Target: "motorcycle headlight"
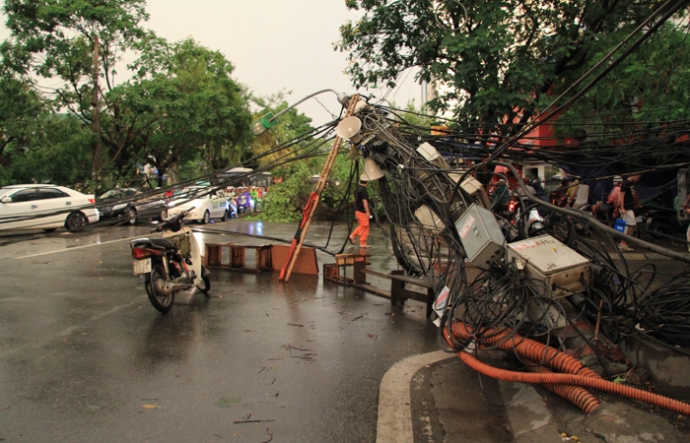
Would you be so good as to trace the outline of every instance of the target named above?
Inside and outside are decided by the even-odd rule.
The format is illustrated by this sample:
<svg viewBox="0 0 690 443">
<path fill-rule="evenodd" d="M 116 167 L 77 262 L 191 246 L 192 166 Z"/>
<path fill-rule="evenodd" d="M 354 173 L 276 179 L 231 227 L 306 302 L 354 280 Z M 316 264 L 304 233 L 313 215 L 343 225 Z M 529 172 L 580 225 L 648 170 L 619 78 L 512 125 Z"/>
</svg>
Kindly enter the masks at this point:
<svg viewBox="0 0 690 443">
<path fill-rule="evenodd" d="M 175 205 L 175 203 L 174 202 L 170 202 L 166 205 L 169 207 L 174 207 Z"/>
</svg>

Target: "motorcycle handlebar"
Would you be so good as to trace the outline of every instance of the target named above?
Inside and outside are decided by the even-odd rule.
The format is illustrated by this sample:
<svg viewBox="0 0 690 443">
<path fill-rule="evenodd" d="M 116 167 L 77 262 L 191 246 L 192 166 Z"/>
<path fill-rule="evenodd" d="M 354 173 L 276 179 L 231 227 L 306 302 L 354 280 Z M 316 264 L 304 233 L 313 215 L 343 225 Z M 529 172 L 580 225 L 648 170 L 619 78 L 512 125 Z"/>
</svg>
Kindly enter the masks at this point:
<svg viewBox="0 0 690 443">
<path fill-rule="evenodd" d="M 165 228 L 171 225 L 179 222 L 186 217 L 189 213 L 189 211 L 185 211 L 181 213 L 174 217 L 164 221 L 154 229 L 150 231 L 151 233 L 163 231 Z"/>
</svg>

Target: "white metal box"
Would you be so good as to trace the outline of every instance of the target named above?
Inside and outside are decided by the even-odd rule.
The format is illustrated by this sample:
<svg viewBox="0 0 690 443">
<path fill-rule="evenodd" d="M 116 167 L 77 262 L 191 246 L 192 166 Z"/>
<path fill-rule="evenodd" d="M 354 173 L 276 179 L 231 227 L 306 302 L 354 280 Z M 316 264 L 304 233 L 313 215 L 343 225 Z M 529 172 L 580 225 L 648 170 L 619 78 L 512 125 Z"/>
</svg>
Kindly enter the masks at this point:
<svg viewBox="0 0 690 443">
<path fill-rule="evenodd" d="M 488 209 L 490 206 L 490 201 L 483 186 L 479 181 L 472 177 L 467 177 L 461 184 L 462 189 L 467 193 L 474 202 Z"/>
<path fill-rule="evenodd" d="M 507 244 L 506 261 L 511 262 L 515 260 L 519 268 L 523 268 L 526 276 L 544 282 L 547 289 L 544 295 L 555 298 L 570 295 L 574 292 L 584 291 L 587 285 L 591 283 L 592 273 L 590 261 L 550 235 L 544 235 Z"/>
<path fill-rule="evenodd" d="M 505 247 L 505 238 L 493 213 L 475 203 L 467 209 L 456 223 L 456 227 L 469 262 L 473 265 L 482 268 L 488 268 L 492 259 L 502 259 Z"/>
</svg>

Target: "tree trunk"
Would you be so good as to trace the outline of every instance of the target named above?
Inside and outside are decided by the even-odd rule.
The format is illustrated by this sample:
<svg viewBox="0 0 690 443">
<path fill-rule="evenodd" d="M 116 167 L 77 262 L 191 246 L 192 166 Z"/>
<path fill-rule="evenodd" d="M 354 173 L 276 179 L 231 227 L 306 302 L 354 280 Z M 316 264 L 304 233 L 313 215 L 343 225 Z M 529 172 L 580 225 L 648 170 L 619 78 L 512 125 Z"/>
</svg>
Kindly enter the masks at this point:
<svg viewBox="0 0 690 443">
<path fill-rule="evenodd" d="M 94 64 L 93 69 L 93 91 L 92 104 L 93 108 L 92 115 L 92 130 L 95 136 L 95 144 L 93 153 L 92 172 L 92 178 L 96 179 L 99 175 L 100 171 L 100 153 L 101 149 L 100 130 L 98 98 L 99 88 L 99 40 L 98 35 L 94 35 L 94 47 L 93 60 Z"/>
</svg>

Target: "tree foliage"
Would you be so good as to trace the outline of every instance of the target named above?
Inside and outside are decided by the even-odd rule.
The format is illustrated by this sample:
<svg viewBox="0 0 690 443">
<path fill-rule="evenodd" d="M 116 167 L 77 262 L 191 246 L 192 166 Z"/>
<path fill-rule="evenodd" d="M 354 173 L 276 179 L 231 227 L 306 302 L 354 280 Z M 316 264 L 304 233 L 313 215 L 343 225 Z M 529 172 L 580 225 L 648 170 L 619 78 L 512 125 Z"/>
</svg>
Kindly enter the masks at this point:
<svg viewBox="0 0 690 443">
<path fill-rule="evenodd" d="M 449 110 L 470 129 L 479 124 L 498 125 L 503 122 L 525 121 L 543 109 L 548 94 L 558 93 L 597 61 L 662 3 L 658 0 L 639 2 L 632 0 L 592 2 L 588 0 L 540 0 L 529 2 L 522 0 L 443 1 L 421 0 L 399 1 L 377 0 L 346 0 L 348 8 L 365 11 L 363 17 L 355 23 L 347 23 L 341 27 L 341 39 L 335 49 L 348 52 L 351 64 L 347 70 L 356 86 L 381 83 L 393 86 L 404 69 L 419 67 L 417 80 L 436 83 L 438 96 L 428 104 L 435 110 Z M 607 102 L 606 106 L 629 105 L 628 99 L 635 94 L 645 69 L 675 74 L 651 64 L 661 62 L 658 60 L 646 60 L 643 67 L 639 59 L 619 68 L 621 75 L 633 71 L 640 74 L 612 91 L 605 84 L 590 93 L 594 96 L 606 91 L 619 95 L 619 99 Z M 661 33 L 648 44 L 661 57 L 667 34 Z M 646 90 L 647 95 L 662 94 L 667 91 L 661 81 L 644 86 L 657 86 L 655 91 Z M 627 92 L 619 91 L 621 86 L 627 86 Z"/>
<path fill-rule="evenodd" d="M 254 138 L 251 147 L 253 154 L 261 157 L 257 165 L 250 166 L 264 166 L 296 157 L 305 143 L 300 143 L 272 153 L 275 148 L 313 130 L 310 118 L 294 109 L 292 109 L 278 117 L 276 126 Z M 251 100 L 262 110 L 254 114 L 254 119 L 258 119 L 270 113 L 276 115 L 288 108 L 288 103 L 285 98 L 286 92 L 282 91 L 268 97 L 255 97 Z M 292 165 L 278 167 L 276 172 L 280 174 L 296 167 Z"/>
<path fill-rule="evenodd" d="M 626 133 L 634 129 L 640 129 L 639 122 L 650 122 L 650 129 L 669 121 L 687 120 L 690 96 L 690 44 L 687 33 L 678 29 L 672 24 L 668 23 L 661 28 L 656 35 L 634 53 L 617 69 L 604 78 L 596 88 L 577 101 L 561 116 L 560 121 L 567 122 L 568 126 L 560 127 L 560 132 L 568 131 L 572 134 L 573 128 L 584 127 L 595 124 L 589 131 L 593 136 L 597 133 L 608 134 L 612 132 Z M 609 39 L 601 41 L 599 49 L 582 69 L 590 69 L 609 47 L 618 43 Z M 559 79 L 554 85 L 554 90 L 558 92 L 568 87 L 568 79 Z"/>
<path fill-rule="evenodd" d="M 32 130 L 35 126 L 36 119 L 45 111 L 45 102 L 35 91 L 28 82 L 19 80 L 11 75 L 0 76 L 0 166 L 6 168 L 10 166 L 7 149 L 14 145 L 19 148 L 25 147 L 31 137 Z"/>
<path fill-rule="evenodd" d="M 128 166 L 124 160 L 141 162 L 149 158 L 162 174 L 171 167 L 182 162 L 194 161 L 199 156 L 213 169 L 220 169 L 237 158 L 236 151 L 243 149 L 242 143 L 248 143 L 248 128 L 251 116 L 244 90 L 230 76 L 235 67 L 219 52 L 210 50 L 189 39 L 173 44 L 152 35 L 141 45 L 142 57 L 131 66 L 138 73 L 134 79 L 115 89 L 107 96 L 114 110 L 105 117 L 108 124 L 104 125 L 104 138 L 110 146 L 126 154 L 121 160 L 115 155 L 114 160 L 122 167 Z"/>
<path fill-rule="evenodd" d="M 142 23 L 148 19 L 144 0 L 6 0 L 3 10 L 12 36 L 0 46 L 3 59 L 2 72 L 11 73 L 25 81 L 49 79 L 53 88 L 53 112 L 68 112 L 81 122 L 80 132 L 91 127 L 93 111 L 97 109 L 100 121 L 98 137 L 91 137 L 92 147 L 102 146 L 94 164 L 104 165 L 99 180 L 109 181 L 133 175 L 141 163 L 153 162 L 161 174 L 182 163 L 205 164 L 208 169 L 223 168 L 247 153 L 250 116 L 246 91 L 230 77 L 235 67 L 219 52 L 203 47 L 191 39 L 170 43 L 143 28 Z M 94 57 L 98 41 L 98 100 L 94 101 Z M 135 57 L 135 62 L 125 68 L 122 59 L 125 53 Z M 122 81 L 116 81 L 117 69 L 125 69 Z"/>
<path fill-rule="evenodd" d="M 135 43 L 146 34 L 140 23 L 148 19 L 145 9 L 145 0 L 6 0 L 3 9 L 8 18 L 6 24 L 13 36 L 2 45 L 5 64 L 10 65 L 14 71 L 20 74 L 33 74 L 42 78 L 58 79 L 63 83 L 55 88 L 58 108 L 65 107 L 86 122 L 91 121 L 95 41 L 99 40 L 99 71 L 105 82 L 105 89 L 110 90 L 115 84 L 116 68 L 124 52 L 132 48 Z"/>
</svg>

